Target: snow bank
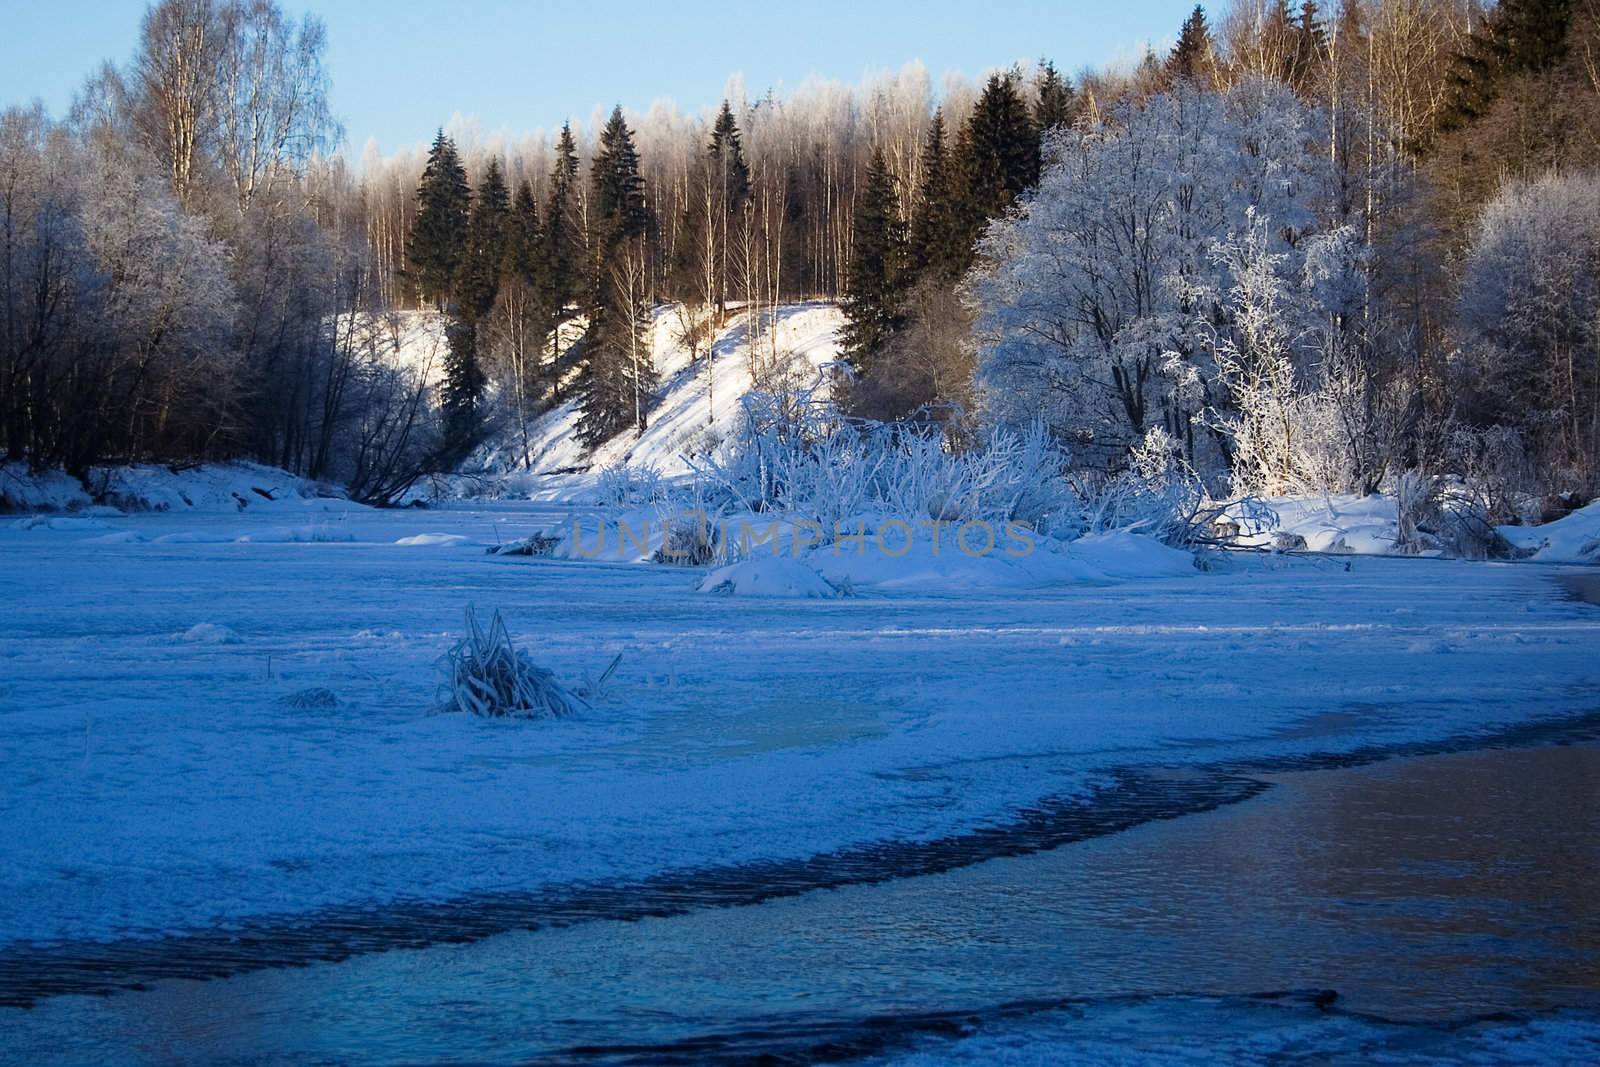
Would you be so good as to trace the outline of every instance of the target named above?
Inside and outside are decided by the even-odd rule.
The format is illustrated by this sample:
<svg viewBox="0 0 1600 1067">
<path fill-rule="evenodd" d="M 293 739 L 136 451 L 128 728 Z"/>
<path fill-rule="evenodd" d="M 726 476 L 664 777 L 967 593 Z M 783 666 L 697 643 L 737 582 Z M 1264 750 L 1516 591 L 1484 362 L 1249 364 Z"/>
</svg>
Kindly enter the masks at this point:
<svg viewBox="0 0 1600 1067">
<path fill-rule="evenodd" d="M 1124 532 L 1113 532 L 1085 536 L 1069 543 L 1068 550 L 1071 556 L 1109 578 L 1122 579 L 1170 578 L 1192 576 L 1196 573 L 1195 559 L 1192 553 L 1173 548 L 1152 537 Z"/>
<path fill-rule="evenodd" d="M 18 462 L 0 464 L 0 511 L 55 511 L 76 510 L 88 506 L 92 501 L 78 480 L 60 471 L 48 471 L 36 474 L 30 472 L 25 464 Z"/>
<path fill-rule="evenodd" d="M 1600 564 L 1600 501 L 1596 501 L 1555 521 L 1539 526 L 1500 526 L 1497 531 L 1516 548 L 1532 553 L 1530 558 L 1538 562 Z"/>
<path fill-rule="evenodd" d="M 242 642 L 240 636 L 230 628 L 222 625 L 203 621 L 191 627 L 181 635 L 181 640 L 188 643 L 201 644 L 237 644 Z"/>
<path fill-rule="evenodd" d="M 420 547 L 457 547 L 471 543 L 471 539 L 465 535 L 444 533 L 423 533 L 397 539 L 394 543 L 399 546 Z"/>
<path fill-rule="evenodd" d="M 793 560 L 778 558 L 759 558 L 746 560 L 716 569 L 698 584 L 699 591 L 734 595 L 812 598 L 831 598 L 838 595 L 838 590 L 811 568 Z"/>
<path fill-rule="evenodd" d="M 852 588 L 932 593 L 1111 584 L 1120 580 L 1194 576 L 1194 557 L 1143 535 L 1119 532 L 1092 536 L 1069 542 L 1028 534 L 1000 533 L 992 542 L 982 522 L 962 526 L 952 525 L 937 532 L 928 527 L 908 540 L 901 529 L 882 527 L 862 540 L 848 538 L 813 549 L 804 558 L 831 583 Z"/>
<path fill-rule="evenodd" d="M 1394 497 L 1380 494 L 1366 496 L 1343 494 L 1312 497 L 1262 499 L 1258 504 L 1277 519 L 1276 524 L 1250 519 L 1236 509 L 1229 517 L 1241 526 L 1237 544 L 1248 547 L 1275 548 L 1302 548 L 1307 551 L 1367 555 L 1393 554 L 1398 538 L 1398 512 Z"/>
<path fill-rule="evenodd" d="M 186 468 L 146 465 L 94 468 L 89 483 L 101 500 L 128 511 L 158 511 L 235 512 L 250 509 L 284 509 L 308 511 L 343 511 L 362 507 L 344 499 L 319 495 L 317 485 L 279 468 L 252 463 L 242 462 L 225 464 L 207 464 Z"/>
</svg>

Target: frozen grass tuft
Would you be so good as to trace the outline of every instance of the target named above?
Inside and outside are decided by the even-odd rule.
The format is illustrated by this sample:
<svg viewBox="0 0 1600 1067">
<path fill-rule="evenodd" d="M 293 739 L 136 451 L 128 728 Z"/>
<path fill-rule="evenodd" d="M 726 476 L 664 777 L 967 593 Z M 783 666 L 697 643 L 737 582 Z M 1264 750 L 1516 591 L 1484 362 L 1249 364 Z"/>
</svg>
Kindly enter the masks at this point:
<svg viewBox="0 0 1600 1067">
<path fill-rule="evenodd" d="M 446 711 L 461 711 L 484 717 L 555 718 L 574 713 L 584 706 L 583 700 L 556 682 L 551 672 L 535 665 L 525 651 L 514 647 L 499 611 L 495 611 L 486 630 L 479 622 L 473 607 L 469 605 L 466 611 L 467 635 L 448 652 L 440 664 L 446 680 L 440 686 L 440 709 Z"/>
</svg>

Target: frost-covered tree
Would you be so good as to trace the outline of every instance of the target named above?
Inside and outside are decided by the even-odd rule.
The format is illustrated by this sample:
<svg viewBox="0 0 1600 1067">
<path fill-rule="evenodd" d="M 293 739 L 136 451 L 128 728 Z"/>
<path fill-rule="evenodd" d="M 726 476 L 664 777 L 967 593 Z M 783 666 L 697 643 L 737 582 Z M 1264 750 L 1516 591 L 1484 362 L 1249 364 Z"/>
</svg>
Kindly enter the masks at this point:
<svg viewBox="0 0 1600 1067">
<path fill-rule="evenodd" d="M 1206 412 L 1229 403 L 1213 358 L 1215 333 L 1230 329 L 1225 296 L 1235 285 L 1229 262 L 1213 253 L 1230 238 L 1247 232 L 1249 218 L 1265 220 L 1270 253 L 1285 255 L 1278 268 L 1287 276 L 1299 275 L 1306 234 L 1314 231 L 1328 182 L 1316 114 L 1280 83 L 1247 78 L 1220 95 L 1184 83 L 1141 102 L 1126 101 L 1098 120 L 1048 138 L 1051 163 L 1016 215 L 995 222 L 980 246 L 982 260 L 967 282 L 967 296 L 977 316 L 978 383 L 989 421 L 1018 425 L 1042 413 L 1056 431 L 1115 453 L 1160 425 L 1197 461 L 1207 450 L 1199 432 L 1212 423 Z M 1228 442 L 1213 442 L 1225 461 Z"/>
<path fill-rule="evenodd" d="M 1043 413 L 1057 433 L 1076 439 L 1080 456 L 1121 463 L 1128 449 L 1157 433 L 1220 487 L 1226 474 L 1241 492 L 1373 491 L 1402 463 L 1416 419 L 1416 376 L 1398 373 L 1395 352 L 1413 344 L 1390 285 L 1386 300 L 1373 288 L 1380 264 L 1368 243 L 1375 226 L 1360 208 L 1400 195 L 1388 174 L 1356 175 L 1329 149 L 1331 116 L 1275 79 L 1246 78 L 1215 94 L 1187 79 L 1148 99 L 1125 101 L 1101 118 L 1051 138 L 1052 162 L 1017 216 L 992 225 L 966 291 L 976 319 L 980 397 L 988 422 L 1017 424 Z M 1350 192 L 1351 179 L 1367 183 L 1365 198 Z"/>
<path fill-rule="evenodd" d="M 1516 426 L 1532 439 L 1556 488 L 1593 492 L 1600 484 L 1600 173 L 1588 172 L 1511 183 L 1486 207 L 1476 224 L 1462 274 L 1459 308 L 1463 344 L 1456 365 L 1464 413 L 1477 423 Z"/>
</svg>

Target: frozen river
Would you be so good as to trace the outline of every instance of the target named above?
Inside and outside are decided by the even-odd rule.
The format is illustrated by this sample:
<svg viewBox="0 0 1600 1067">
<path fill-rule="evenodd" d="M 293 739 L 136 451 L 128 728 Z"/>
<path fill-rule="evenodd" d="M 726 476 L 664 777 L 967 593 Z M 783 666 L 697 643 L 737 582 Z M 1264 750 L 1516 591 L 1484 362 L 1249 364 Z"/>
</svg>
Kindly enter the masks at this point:
<svg viewBox="0 0 1600 1067">
<path fill-rule="evenodd" d="M 1563 593 L 1551 568 L 1424 561 L 1233 558 L 1191 577 L 945 594 L 873 593 L 838 601 L 762 600 L 697 594 L 690 569 L 486 557 L 484 546 L 564 521 L 551 509 L 508 507 L 443 512 L 110 518 L 100 527 L 0 529 L 0 749 L 7 785 L 0 797 L 0 1003 L 0 1026 L 29 1062 L 627 1058 L 733 1059 L 775 1049 L 900 1054 L 927 1031 L 925 1055 L 994 1058 L 1128 1028 L 1284 1036 L 1299 1027 L 1336 1041 L 1481 1037 L 1438 1027 L 1499 1010 L 1535 1014 L 1533 1041 L 1583 1041 L 1593 1004 L 1594 750 L 1548 745 L 1593 736 L 1600 612 Z M 554 725 L 490 723 L 431 713 L 435 660 L 457 635 L 465 603 L 502 608 L 519 643 L 570 681 L 622 654 L 623 666 L 592 712 Z M 1251 1000 L 1249 994 L 1327 989 L 1340 997 Z M 1472 755 L 1490 741 L 1542 746 Z M 975 1019 L 981 1034 L 947 1042 Z"/>
</svg>

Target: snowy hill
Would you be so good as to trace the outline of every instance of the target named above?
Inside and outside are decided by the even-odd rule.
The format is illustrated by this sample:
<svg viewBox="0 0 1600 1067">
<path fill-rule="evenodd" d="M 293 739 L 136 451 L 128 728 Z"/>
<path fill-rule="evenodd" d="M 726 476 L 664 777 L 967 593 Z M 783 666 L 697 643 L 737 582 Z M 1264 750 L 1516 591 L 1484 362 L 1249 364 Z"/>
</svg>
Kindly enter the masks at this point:
<svg viewBox="0 0 1600 1067">
<path fill-rule="evenodd" d="M 801 384 L 815 382 L 818 368 L 838 358 L 837 331 L 844 321 L 841 311 L 833 304 L 815 302 L 781 306 L 773 335 L 762 334 L 753 346 L 747 338 L 746 316 L 735 313 L 714 340 L 710 364 L 703 357 L 691 364 L 690 353 L 677 341 L 679 326 L 675 306 L 657 308 L 650 330 L 651 351 L 660 385 L 657 402 L 649 413 L 647 429 L 641 437 L 629 430 L 589 452 L 577 437 L 578 409 L 571 399 L 537 419 L 531 434 L 532 472 L 537 475 L 599 470 L 616 464 L 653 468 L 667 475 L 688 473 L 685 457 L 706 453 L 736 425 L 743 397 L 776 365 Z"/>
</svg>

